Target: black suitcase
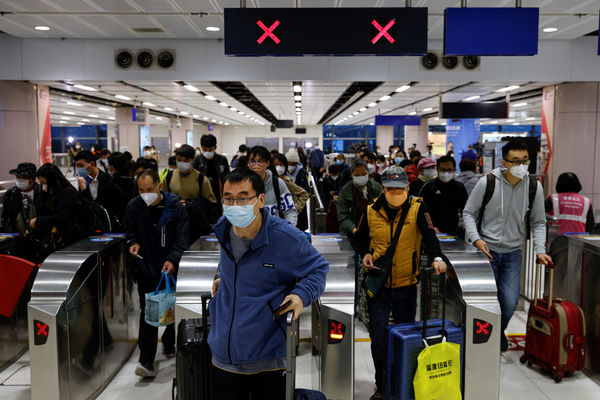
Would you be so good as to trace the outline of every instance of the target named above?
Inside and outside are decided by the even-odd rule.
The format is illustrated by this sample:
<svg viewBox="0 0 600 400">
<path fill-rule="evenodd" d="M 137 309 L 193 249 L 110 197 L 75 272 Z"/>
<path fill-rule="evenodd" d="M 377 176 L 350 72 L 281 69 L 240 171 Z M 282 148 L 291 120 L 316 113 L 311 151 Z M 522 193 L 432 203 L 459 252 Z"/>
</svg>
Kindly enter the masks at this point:
<svg viewBox="0 0 600 400">
<path fill-rule="evenodd" d="M 210 295 L 202 295 L 202 318 L 182 319 L 178 325 L 177 342 L 176 373 L 176 377 L 173 382 L 172 396 L 173 400 L 210 400 L 210 376 L 211 352 L 207 343 L 207 339 L 210 326 L 208 320 L 207 300 L 210 300 Z"/>
</svg>

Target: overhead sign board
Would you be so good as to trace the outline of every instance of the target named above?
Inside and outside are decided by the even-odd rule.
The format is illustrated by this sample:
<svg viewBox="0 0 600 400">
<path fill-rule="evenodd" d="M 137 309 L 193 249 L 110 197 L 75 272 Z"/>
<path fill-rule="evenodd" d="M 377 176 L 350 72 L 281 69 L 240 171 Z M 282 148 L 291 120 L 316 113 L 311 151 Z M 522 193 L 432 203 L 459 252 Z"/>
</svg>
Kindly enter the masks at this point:
<svg viewBox="0 0 600 400">
<path fill-rule="evenodd" d="M 456 56 L 517 56 L 536 55 L 538 50 L 539 8 L 470 8 L 445 8 L 444 45 L 444 54 Z"/>
<path fill-rule="evenodd" d="M 225 54 L 237 56 L 291 56 L 314 55 L 423 55 L 427 53 L 427 40 L 428 18 L 427 8 L 225 8 Z"/>
<path fill-rule="evenodd" d="M 443 102 L 440 111 L 440 118 L 451 119 L 476 118 L 508 118 L 509 112 L 509 106 L 507 102 L 482 102 L 478 103 L 462 102 Z"/>
<path fill-rule="evenodd" d="M 377 115 L 375 118 L 375 125 L 382 126 L 397 126 L 416 125 L 420 125 L 421 121 L 421 117 L 416 115 L 415 116 L 407 115 Z"/>
</svg>

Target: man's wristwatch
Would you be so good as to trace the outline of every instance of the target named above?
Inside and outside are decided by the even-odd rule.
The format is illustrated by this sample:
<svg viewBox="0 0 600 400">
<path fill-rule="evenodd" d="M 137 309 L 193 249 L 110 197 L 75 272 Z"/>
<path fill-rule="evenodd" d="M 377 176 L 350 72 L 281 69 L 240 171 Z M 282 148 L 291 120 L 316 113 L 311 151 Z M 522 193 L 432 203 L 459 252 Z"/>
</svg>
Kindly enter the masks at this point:
<svg viewBox="0 0 600 400">
<path fill-rule="evenodd" d="M 443 259 L 440 257 L 435 257 L 433 260 L 433 262 L 443 262 Z"/>
</svg>

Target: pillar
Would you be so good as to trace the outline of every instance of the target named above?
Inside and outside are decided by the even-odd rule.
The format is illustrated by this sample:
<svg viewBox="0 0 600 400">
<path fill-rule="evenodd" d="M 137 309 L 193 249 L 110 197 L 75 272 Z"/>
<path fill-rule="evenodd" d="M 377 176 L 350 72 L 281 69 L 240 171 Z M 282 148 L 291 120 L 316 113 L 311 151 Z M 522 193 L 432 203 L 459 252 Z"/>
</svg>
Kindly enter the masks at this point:
<svg viewBox="0 0 600 400">
<path fill-rule="evenodd" d="M 394 126 L 385 126 L 379 125 L 381 126 L 376 126 L 376 146 L 379 146 L 382 154 L 387 154 L 389 146 L 394 145 Z"/>
<path fill-rule="evenodd" d="M 404 149 L 405 151 L 415 143 L 416 143 L 416 150 L 418 150 L 422 153 L 426 152 L 426 147 L 428 143 L 428 119 L 422 117 L 420 125 L 408 126 L 410 125 L 405 126 L 404 133 Z"/>
<path fill-rule="evenodd" d="M 140 127 L 149 126 L 149 113 L 147 109 L 135 108 L 135 119 L 134 116 L 133 107 L 119 107 L 115 109 L 115 136 L 118 143 L 119 150 L 124 151 L 129 151 L 132 155 L 135 161 L 140 156 L 141 152 L 140 145 Z"/>
<path fill-rule="evenodd" d="M 0 180 L 12 180 L 16 178 L 8 173 L 15 168 L 19 162 L 31 162 L 40 167 L 40 149 L 38 131 L 37 95 L 36 85 L 24 82 L 12 81 L 0 81 L 0 147 L 1 151 L 0 164 Z"/>
</svg>

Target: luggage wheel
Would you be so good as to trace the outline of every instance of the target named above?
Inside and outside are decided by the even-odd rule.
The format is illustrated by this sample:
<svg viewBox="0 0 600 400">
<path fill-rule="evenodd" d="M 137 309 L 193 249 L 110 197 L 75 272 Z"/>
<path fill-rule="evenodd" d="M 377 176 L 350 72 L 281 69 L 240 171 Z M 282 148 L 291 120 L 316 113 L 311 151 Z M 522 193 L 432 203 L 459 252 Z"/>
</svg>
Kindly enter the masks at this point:
<svg viewBox="0 0 600 400">
<path fill-rule="evenodd" d="M 527 362 L 527 358 L 524 353 L 523 356 L 522 354 L 519 360 L 521 364 L 525 364 L 526 360 Z"/>
<path fill-rule="evenodd" d="M 564 373 L 561 372 L 553 374 L 553 378 L 556 383 L 558 383 L 562 380 L 564 375 L 562 374 Z"/>
</svg>

